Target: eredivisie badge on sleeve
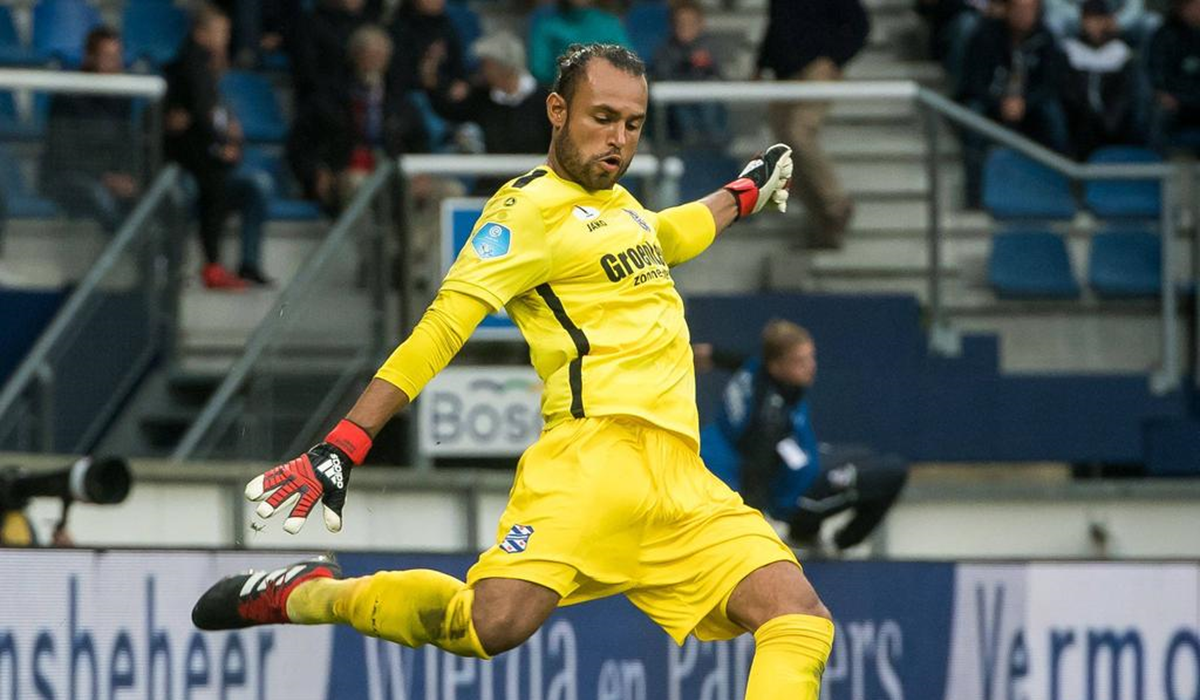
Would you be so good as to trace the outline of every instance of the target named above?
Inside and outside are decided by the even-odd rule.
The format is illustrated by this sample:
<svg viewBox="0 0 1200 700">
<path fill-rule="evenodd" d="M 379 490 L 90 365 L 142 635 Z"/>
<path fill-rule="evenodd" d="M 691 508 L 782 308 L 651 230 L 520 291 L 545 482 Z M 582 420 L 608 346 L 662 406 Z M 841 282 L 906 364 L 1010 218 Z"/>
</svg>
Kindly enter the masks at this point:
<svg viewBox="0 0 1200 700">
<path fill-rule="evenodd" d="M 471 239 L 471 244 L 481 259 L 489 259 L 501 257 L 509 252 L 511 243 L 511 232 L 508 227 L 494 222 L 487 222 L 482 225 Z"/>
</svg>

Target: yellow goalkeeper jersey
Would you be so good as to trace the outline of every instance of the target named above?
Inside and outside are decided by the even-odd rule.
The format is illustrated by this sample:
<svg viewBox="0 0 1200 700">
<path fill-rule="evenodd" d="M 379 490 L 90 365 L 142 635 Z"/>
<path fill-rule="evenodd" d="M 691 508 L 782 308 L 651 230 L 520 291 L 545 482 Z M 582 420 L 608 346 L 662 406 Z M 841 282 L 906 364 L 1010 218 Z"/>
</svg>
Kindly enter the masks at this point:
<svg viewBox="0 0 1200 700">
<path fill-rule="evenodd" d="M 609 190 L 589 191 L 542 166 L 506 184 L 488 201 L 473 232 L 444 281 L 442 288 L 475 296 L 496 310 L 504 307 L 529 344 L 534 368 L 543 382 L 542 411 L 547 428 L 574 416 L 631 415 L 684 436 L 694 447 L 699 443 L 693 359 L 683 305 L 669 270 L 703 251 L 715 237 L 715 223 L 706 205 L 695 203 L 656 213 L 648 211 L 620 184 Z"/>
</svg>

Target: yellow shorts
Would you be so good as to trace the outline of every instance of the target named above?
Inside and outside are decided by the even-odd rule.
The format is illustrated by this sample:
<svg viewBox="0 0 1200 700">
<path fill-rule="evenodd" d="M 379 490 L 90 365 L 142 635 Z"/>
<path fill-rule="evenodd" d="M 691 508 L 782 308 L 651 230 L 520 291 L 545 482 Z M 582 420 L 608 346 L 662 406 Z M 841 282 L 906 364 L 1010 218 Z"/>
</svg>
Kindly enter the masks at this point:
<svg viewBox="0 0 1200 700">
<path fill-rule="evenodd" d="M 676 434 L 630 417 L 598 417 L 566 421 L 550 429 L 522 455 L 508 504 L 499 524 L 496 545 L 485 551 L 466 576 L 469 586 L 484 578 L 509 578 L 534 582 L 560 593 L 564 606 L 622 593 L 681 644 L 691 632 L 703 640 L 730 639 L 745 631 L 726 617 L 724 606 L 736 585 L 754 570 L 777 561 L 797 562 L 793 554 L 762 516 L 707 470 L 694 448 Z"/>
</svg>

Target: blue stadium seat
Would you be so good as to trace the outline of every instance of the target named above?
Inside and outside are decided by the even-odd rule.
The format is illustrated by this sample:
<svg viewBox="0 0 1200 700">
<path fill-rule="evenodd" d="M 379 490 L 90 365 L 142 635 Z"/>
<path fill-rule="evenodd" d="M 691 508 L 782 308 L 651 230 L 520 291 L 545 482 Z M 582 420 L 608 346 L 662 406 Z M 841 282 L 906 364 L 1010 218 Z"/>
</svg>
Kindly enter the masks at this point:
<svg viewBox="0 0 1200 700">
<path fill-rule="evenodd" d="M 287 187 L 288 179 L 280 158 L 261 148 L 251 147 L 245 149 L 239 169 L 260 172 L 270 178 L 272 195 L 268 203 L 268 219 L 290 221 L 310 221 L 322 218 L 321 210 L 315 203 L 305 200 L 291 198 Z"/>
<path fill-rule="evenodd" d="M 481 21 L 477 13 L 464 2 L 450 2 L 445 5 L 445 13 L 450 20 L 457 34 L 466 56 L 468 67 L 473 70 L 475 66 L 474 58 L 470 52 L 471 45 L 483 35 Z"/>
<path fill-rule="evenodd" d="M 723 186 L 739 172 L 739 163 L 731 156 L 721 151 L 704 149 L 684 150 L 680 155 L 684 168 L 685 175 L 680 181 L 680 202 L 687 202 L 702 198 Z"/>
<path fill-rule="evenodd" d="M 12 15 L 10 5 L 0 5 L 0 66 L 28 66 L 41 64 L 41 60 L 35 52 L 22 44 L 16 30 Z"/>
<path fill-rule="evenodd" d="M 281 143 L 285 140 L 287 132 L 287 124 L 271 83 L 264 76 L 249 72 L 231 71 L 223 77 L 220 87 L 223 95 L 240 121 L 247 141 L 258 143 Z"/>
<path fill-rule="evenodd" d="M 76 67 L 81 63 L 86 35 L 94 28 L 102 23 L 102 18 L 97 10 L 82 0 L 42 0 L 33 9 L 33 49 L 43 60 L 58 60 L 68 67 Z"/>
<path fill-rule="evenodd" d="M 624 19 L 625 28 L 635 51 L 646 63 L 650 63 L 660 45 L 666 40 L 669 34 L 669 23 L 670 11 L 666 2 L 656 1 L 633 5 L 628 11 Z"/>
<path fill-rule="evenodd" d="M 1161 209 L 1161 190 L 1159 181 L 1147 180 L 1107 180 L 1086 182 L 1084 199 L 1087 207 L 1099 217 L 1106 218 L 1158 219 Z M 1144 148 L 1124 146 L 1115 146 L 1097 149 L 1087 162 L 1108 164 L 1123 163 L 1159 163 L 1163 160 L 1157 153 Z"/>
<path fill-rule="evenodd" d="M 123 13 L 122 30 L 125 47 L 125 60 L 128 65 L 144 58 L 153 66 L 163 65 L 173 58 L 189 29 L 189 18 L 185 12 L 168 2 L 154 2 L 142 0 L 127 4 Z"/>
<path fill-rule="evenodd" d="M 1159 235 L 1143 230 L 1123 230 L 1097 233 L 1092 238 L 1089 256 L 1089 286 L 1100 296 L 1106 298 L 1137 298 L 1156 297 L 1160 294 L 1162 279 L 1161 254 L 1161 241 Z"/>
<path fill-rule="evenodd" d="M 6 201 L 8 215 L 10 218 L 43 219 L 53 218 L 59 215 L 60 211 L 54 203 L 41 197 L 26 182 L 19 163 L 6 149 L 0 146 L 0 188 Z"/>
<path fill-rule="evenodd" d="M 44 135 L 49 108 L 50 94 L 43 92 L 32 93 L 32 110 L 27 114 L 22 114 L 18 108 L 15 94 L 9 90 L 0 90 L 0 139 L 12 141 L 24 141 L 40 139 Z"/>
<path fill-rule="evenodd" d="M 983 174 L 983 200 L 985 208 L 997 219 L 1056 220 L 1070 219 L 1075 216 L 1077 208 L 1068 179 L 1063 175 L 1009 148 L 998 147 L 991 150 L 986 161 Z"/>
<path fill-rule="evenodd" d="M 993 236 L 991 253 L 988 264 L 988 280 L 997 296 L 1006 299 L 1072 299 L 1079 297 L 1080 289 L 1073 275 L 1069 256 L 1064 240 L 1060 235 L 1046 231 L 1006 231 Z"/>
</svg>

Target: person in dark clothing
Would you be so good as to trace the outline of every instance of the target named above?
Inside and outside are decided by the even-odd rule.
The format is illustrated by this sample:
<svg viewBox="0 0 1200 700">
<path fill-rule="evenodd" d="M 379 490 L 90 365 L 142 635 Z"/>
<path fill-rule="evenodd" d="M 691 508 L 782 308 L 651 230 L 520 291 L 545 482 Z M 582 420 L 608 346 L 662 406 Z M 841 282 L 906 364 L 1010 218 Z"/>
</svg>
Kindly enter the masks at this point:
<svg viewBox="0 0 1200 700">
<path fill-rule="evenodd" d="M 242 137 L 240 124 L 221 99 L 217 84 L 226 64 L 230 27 L 229 19 L 215 6 L 203 3 L 196 9 L 191 30 L 175 60 L 165 67 L 167 90 L 165 101 L 165 149 L 167 158 L 179 163 L 194 179 L 198 194 L 201 241 L 205 260 L 201 280 L 210 289 L 242 290 L 247 282 L 269 284 L 260 267 L 261 231 L 265 221 L 267 195 L 258 178 L 251 176 L 233 176 L 232 171 L 242 158 Z M 219 263 L 219 242 L 231 205 L 240 211 L 242 222 L 242 256 L 238 275 L 234 275 Z"/>
<path fill-rule="evenodd" d="M 716 53 L 711 37 L 704 32 L 705 17 L 700 6 L 686 1 L 673 7 L 671 13 L 671 34 L 655 53 L 651 65 L 653 77 L 658 80 L 685 81 L 719 80 L 721 76 L 715 57 Z M 673 105 L 668 108 L 668 125 L 671 138 L 689 145 L 723 145 L 728 139 L 726 113 L 722 104 L 713 102 Z"/>
<path fill-rule="evenodd" d="M 1148 58 L 1150 82 L 1155 93 L 1154 118 L 1151 133 L 1151 145 L 1162 152 L 1172 145 L 1186 145 L 1200 151 L 1200 0 L 1176 0 L 1167 21 L 1157 32 L 1152 40 Z"/>
<path fill-rule="evenodd" d="M 402 153 L 427 152 L 428 144 L 420 116 L 409 97 L 388 84 L 386 76 L 392 52 L 391 41 L 386 32 L 376 25 L 364 25 L 351 37 L 348 50 L 353 77 L 343 85 L 324 88 L 305 104 L 288 138 L 287 155 L 294 173 L 304 187 L 308 197 L 322 203 L 332 215 L 345 207 L 362 181 L 373 171 L 380 157 L 393 157 Z"/>
<path fill-rule="evenodd" d="M 293 35 L 285 40 L 291 63 L 295 104 L 299 107 L 322 89 L 342 87 L 352 76 L 352 70 L 346 59 L 350 36 L 360 27 L 372 21 L 363 0 L 320 0 L 311 12 L 302 14 L 292 29 Z"/>
<path fill-rule="evenodd" d="M 841 79 L 844 67 L 865 45 L 869 32 L 868 15 L 859 0 L 771 0 L 768 27 L 761 46 L 757 64 L 759 71 L 770 69 L 779 80 L 828 81 Z M 794 163 L 793 184 L 812 220 L 808 243 L 813 248 L 840 248 L 854 209 L 831 164 L 819 146 L 819 131 L 828 107 L 827 103 L 809 102 L 771 104 L 771 119 L 777 138 L 792 146 Z"/>
<path fill-rule="evenodd" d="M 550 143 L 551 126 L 546 116 L 546 101 L 548 93 L 527 70 L 524 46 L 519 38 L 507 32 L 500 32 L 479 39 L 471 48 L 480 63 L 478 80 L 472 83 L 458 81 L 448 85 L 436 83 L 442 76 L 431 60 L 423 64 L 422 79 L 435 111 L 449 121 L 474 123 L 481 129 L 484 152 L 502 154 L 530 154 L 544 152 Z M 481 177 L 476 183 L 475 190 L 480 193 L 493 191 L 505 181 Z"/>
<path fill-rule="evenodd" d="M 862 543 L 881 522 L 907 481 L 908 465 L 903 458 L 860 447 L 832 446 L 817 441 L 806 394 L 816 380 L 816 347 L 808 331 L 788 321 L 774 320 L 764 328 L 762 357 L 747 362 L 706 345 L 694 346 L 698 372 L 713 363 L 738 368 L 727 387 L 717 420 L 701 430 L 701 457 L 710 470 L 742 495 L 747 504 L 788 525 L 791 541 L 829 555 Z M 849 522 L 829 538 L 819 537 L 821 521 L 851 508 L 855 513 Z"/>
<path fill-rule="evenodd" d="M 392 61 L 391 71 L 395 89 L 403 91 L 420 89 L 422 65 L 432 60 L 439 72 L 438 84 L 447 84 L 468 79 L 466 61 L 461 40 L 452 22 L 445 12 L 445 0 L 404 0 L 389 28 L 395 49 Z"/>
<path fill-rule="evenodd" d="M 115 232 L 136 201 L 140 188 L 139 159 L 137 149 L 130 147 L 140 141 L 134 130 L 131 99 L 127 97 L 58 93 L 51 98 L 49 109 L 46 143 L 40 170 L 42 191 L 72 216 L 95 218 L 107 232 Z M 99 74 L 121 74 L 123 67 L 123 55 L 121 37 L 112 29 L 101 27 L 92 30 L 86 38 L 82 71 Z"/>
<path fill-rule="evenodd" d="M 1069 139 L 1065 113 L 1060 97 L 1066 85 L 1066 60 L 1055 39 L 1043 23 L 1040 0 L 1006 0 L 1005 19 L 987 21 L 981 25 L 969 44 L 958 96 L 959 101 L 972 110 L 1020 132 L 1058 152 L 1069 153 Z M 981 174 L 988 143 L 983 137 L 967 131 L 963 137 L 967 205 L 974 209 L 980 205 L 982 190 Z"/>
<path fill-rule="evenodd" d="M 1076 157 L 1083 161 L 1099 146 L 1139 143 L 1143 140 L 1138 127 L 1138 81 L 1137 64 L 1130 46 L 1117 37 L 1117 23 L 1105 0 L 1086 0 L 1081 9 L 1080 36 L 1068 38 L 1064 43 L 1068 64 L 1067 83 L 1064 95 Z"/>
</svg>

